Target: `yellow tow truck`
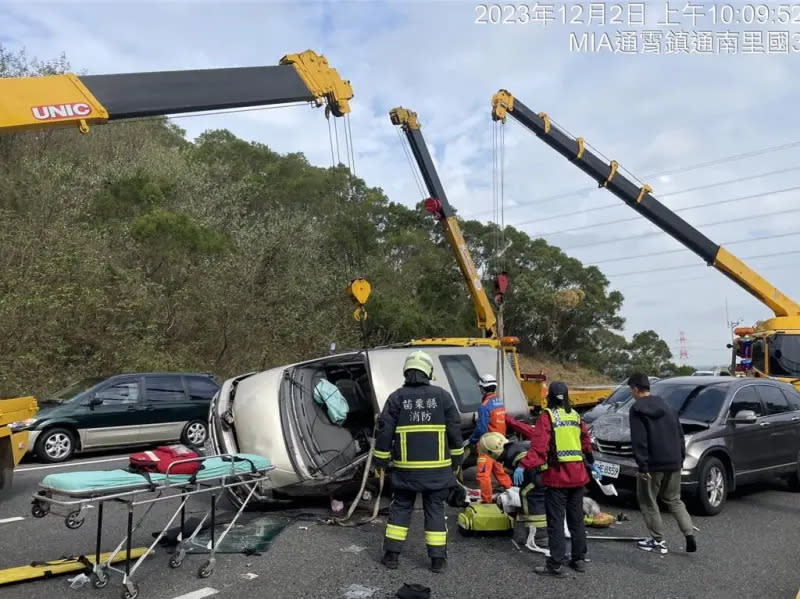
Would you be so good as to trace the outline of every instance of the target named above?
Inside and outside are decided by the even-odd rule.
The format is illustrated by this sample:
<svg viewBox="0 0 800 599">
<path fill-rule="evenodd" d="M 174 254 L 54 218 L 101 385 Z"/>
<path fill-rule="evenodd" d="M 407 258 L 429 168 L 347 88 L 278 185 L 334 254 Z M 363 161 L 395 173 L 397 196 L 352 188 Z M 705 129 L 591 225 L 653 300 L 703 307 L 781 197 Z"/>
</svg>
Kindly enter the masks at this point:
<svg viewBox="0 0 800 599">
<path fill-rule="evenodd" d="M 492 119 L 505 122 L 508 114 L 559 153 L 640 214 L 681 243 L 773 311 L 775 317 L 755 323 L 753 327 L 741 327 L 734 330 L 734 342 L 727 347 L 733 350 L 736 374 L 757 377 L 769 377 L 793 384 L 800 390 L 800 305 L 788 297 L 725 248 L 712 241 L 656 199 L 649 184 L 638 185 L 624 176 L 617 161 L 606 162 L 588 149 L 582 137 L 573 138 L 553 124 L 545 112 L 536 113 L 505 89 L 501 89 L 492 98 Z"/>
<path fill-rule="evenodd" d="M 547 391 L 547 376 L 544 372 L 536 373 L 521 373 L 517 348 L 519 337 L 502 335 L 502 316 L 498 321 L 460 230 L 455 210 L 450 203 L 438 175 L 421 132 L 421 126 L 416 113 L 403 107 L 396 107 L 390 111 L 390 121 L 403 130 L 430 196 L 425 202 L 425 207 L 442 225 L 445 234 L 469 290 L 476 315 L 477 325 L 483 336 L 476 338 L 438 338 L 413 340 L 410 344 L 421 345 L 488 346 L 502 349 L 504 356 L 511 361 L 517 380 L 521 386 L 529 405 L 535 411 L 543 407 Z M 601 402 L 612 393 L 615 387 L 603 386 L 580 387 L 570 385 L 570 400 L 577 409 L 589 408 Z M 501 309 L 508 283 L 507 273 L 501 271 L 493 281 L 496 303 Z"/>
<path fill-rule="evenodd" d="M 35 398 L 31 396 L 27 396 L 9 399 L 0 399 L 0 498 L 10 490 L 13 480 L 14 469 L 28 450 L 28 430 L 15 431 L 10 427 L 12 423 L 23 421 L 34 417 L 38 411 L 38 404 Z"/>
</svg>

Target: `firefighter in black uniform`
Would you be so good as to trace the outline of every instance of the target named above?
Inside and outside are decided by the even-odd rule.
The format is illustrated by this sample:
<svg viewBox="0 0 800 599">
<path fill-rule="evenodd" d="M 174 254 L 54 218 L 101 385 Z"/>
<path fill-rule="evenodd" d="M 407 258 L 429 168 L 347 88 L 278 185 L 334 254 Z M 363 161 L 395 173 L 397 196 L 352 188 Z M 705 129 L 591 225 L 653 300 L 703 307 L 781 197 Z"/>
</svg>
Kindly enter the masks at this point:
<svg viewBox="0 0 800 599">
<path fill-rule="evenodd" d="M 456 476 L 464 453 L 459 413 L 449 392 L 440 387 L 430 384 L 433 372 L 433 359 L 424 351 L 414 351 L 407 357 L 403 369 L 405 380 L 404 385 L 392 393 L 387 400 L 380 416 L 374 454 L 375 469 L 378 474 L 392 461 L 393 466 L 391 482 L 393 491 L 390 513 L 385 532 L 383 565 L 395 569 L 406 539 L 417 494 L 421 493 L 423 502 L 425 539 L 432 572 L 441 572 L 446 566 L 447 535 L 444 506 L 452 487 L 456 486 Z"/>
</svg>

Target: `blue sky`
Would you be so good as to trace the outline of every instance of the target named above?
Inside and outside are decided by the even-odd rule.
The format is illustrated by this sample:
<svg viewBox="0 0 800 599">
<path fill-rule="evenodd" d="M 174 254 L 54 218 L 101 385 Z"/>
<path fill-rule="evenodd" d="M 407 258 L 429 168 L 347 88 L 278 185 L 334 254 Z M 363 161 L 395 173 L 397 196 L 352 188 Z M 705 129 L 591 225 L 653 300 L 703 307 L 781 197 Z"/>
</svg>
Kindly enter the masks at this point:
<svg viewBox="0 0 800 599">
<path fill-rule="evenodd" d="M 45 60 L 65 52 L 74 69 L 93 74 L 275 64 L 285 54 L 311 49 L 323 54 L 354 88 L 351 119 L 356 173 L 397 201 L 411 206 L 421 198 L 388 112 L 397 105 L 416 110 L 449 197 L 463 217 L 490 218 L 492 205 L 492 127 L 489 99 L 499 88 L 507 88 L 534 110 L 547 112 L 553 120 L 653 187 L 654 195 L 674 210 L 762 193 L 747 200 L 681 211 L 680 215 L 718 243 L 775 235 L 787 236 L 731 245 L 730 250 L 743 258 L 800 249 L 800 216 L 797 191 L 770 193 L 800 185 L 800 146 L 694 169 L 686 167 L 800 140 L 794 107 L 800 86 L 795 76 L 800 43 L 779 55 L 757 45 L 784 30 L 792 42 L 800 42 L 800 24 L 774 10 L 759 16 L 735 2 L 733 15 L 724 15 L 710 3 L 671 2 L 673 26 L 662 27 L 666 2 L 647 2 L 645 26 L 609 23 L 619 13 L 606 4 L 605 24 L 585 25 L 590 3 L 539 3 L 553 6 L 553 23 L 526 23 L 521 9 L 514 12 L 515 23 L 475 23 L 486 12 L 473 2 L 187 2 L 58 2 L 0 0 L 0 42 Z M 584 262 L 596 262 L 625 297 L 626 334 L 651 327 L 666 339 L 678 358 L 680 332 L 684 330 L 691 364 L 724 363 L 727 359 L 726 301 L 730 318 L 747 324 L 771 316 L 768 309 L 644 219 L 600 225 L 638 215 L 510 119 L 505 128 L 505 221 L 542 236 Z M 227 128 L 242 137 L 263 142 L 279 152 L 300 151 L 320 167 L 330 165 L 328 130 L 322 111 L 290 106 L 282 109 L 178 119 L 192 138 L 208 128 Z M 680 42 L 729 29 L 737 40 L 736 53 L 671 53 L 663 41 L 657 54 L 641 52 L 642 30 L 660 29 Z M 800 298 L 800 284 L 793 275 L 798 254 L 752 259 L 751 265 L 789 296 Z M 636 37 L 640 47 L 631 53 L 570 51 L 570 33 Z M 561 8 L 582 22 L 562 24 Z M 698 22 L 693 26 L 689 5 L 700 5 Z M 649 237 L 591 245 L 650 232 Z M 753 175 L 746 181 L 691 190 Z M 553 232 L 583 226 L 589 227 L 560 235 Z M 637 259 L 635 255 L 682 250 Z"/>
</svg>

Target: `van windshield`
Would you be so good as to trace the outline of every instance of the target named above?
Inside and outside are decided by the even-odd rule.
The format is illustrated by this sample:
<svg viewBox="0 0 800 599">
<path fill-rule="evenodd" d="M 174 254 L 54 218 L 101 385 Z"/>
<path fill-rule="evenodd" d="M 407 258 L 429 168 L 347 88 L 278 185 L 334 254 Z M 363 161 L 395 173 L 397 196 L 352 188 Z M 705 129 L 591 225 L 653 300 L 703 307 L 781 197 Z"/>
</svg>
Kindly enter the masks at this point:
<svg viewBox="0 0 800 599">
<path fill-rule="evenodd" d="M 99 377 L 88 377 L 83 379 L 82 379 L 55 393 L 48 396 L 45 402 L 64 403 L 73 399 L 80 394 L 106 379 Z"/>
<path fill-rule="evenodd" d="M 729 383 L 720 383 L 701 387 L 693 386 L 675 386 L 682 390 L 664 397 L 665 401 L 674 409 L 677 410 L 682 419 L 706 423 L 710 423 L 716 420 L 726 396 Z"/>
<path fill-rule="evenodd" d="M 708 385 L 686 384 L 664 384 L 654 383 L 651 387 L 651 393 L 660 397 L 671 407 L 677 411 L 682 419 L 710 423 L 716 420 L 725 398 L 730 381 Z M 632 397 L 619 408 L 619 412 L 628 412 L 635 401 Z"/>
</svg>

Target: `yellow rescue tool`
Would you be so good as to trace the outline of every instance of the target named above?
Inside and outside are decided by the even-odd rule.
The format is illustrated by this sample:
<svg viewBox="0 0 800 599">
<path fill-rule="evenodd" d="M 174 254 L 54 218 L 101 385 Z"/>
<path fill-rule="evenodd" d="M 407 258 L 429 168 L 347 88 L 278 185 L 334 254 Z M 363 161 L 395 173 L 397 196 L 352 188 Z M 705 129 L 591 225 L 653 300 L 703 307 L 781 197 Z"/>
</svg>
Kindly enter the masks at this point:
<svg viewBox="0 0 800 599">
<path fill-rule="evenodd" d="M 0 570 L 0 585 L 32 580 L 49 578 L 58 575 L 83 570 L 91 570 L 95 562 L 95 557 L 80 556 L 59 559 L 45 562 L 34 562 L 28 565 Z M 105 563 L 111 558 L 110 563 L 116 563 L 126 559 L 126 552 L 119 552 L 112 558 L 113 552 L 100 554 L 100 563 Z M 147 551 L 147 547 L 131 548 L 130 558 L 137 559 Z"/>
</svg>

